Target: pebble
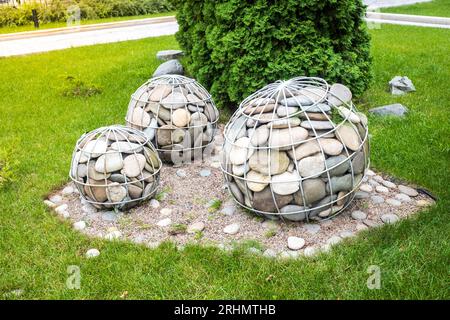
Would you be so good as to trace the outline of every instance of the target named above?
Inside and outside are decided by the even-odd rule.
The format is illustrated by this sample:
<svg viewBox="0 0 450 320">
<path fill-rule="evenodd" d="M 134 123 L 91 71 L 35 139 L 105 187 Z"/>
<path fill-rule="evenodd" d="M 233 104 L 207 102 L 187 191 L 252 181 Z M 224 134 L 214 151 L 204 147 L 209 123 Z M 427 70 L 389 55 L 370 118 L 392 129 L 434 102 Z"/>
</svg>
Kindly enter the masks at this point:
<svg viewBox="0 0 450 320">
<path fill-rule="evenodd" d="M 61 203 L 63 200 L 63 198 L 59 195 L 54 195 L 50 197 L 49 196 L 49 200 L 54 203 L 57 204 Z"/>
<path fill-rule="evenodd" d="M 231 206 L 225 206 L 220 212 L 225 215 L 229 216 L 234 215 L 234 214 L 236 211 L 236 207 L 233 205 L 229 205 Z"/>
<path fill-rule="evenodd" d="M 187 176 L 187 175 L 186 171 L 182 169 L 178 169 L 176 172 L 176 175 L 181 178 L 186 178 Z"/>
<path fill-rule="evenodd" d="M 405 194 L 411 197 L 415 197 L 418 196 L 418 191 L 410 187 L 402 185 L 399 185 L 398 188 L 400 192 Z"/>
<path fill-rule="evenodd" d="M 271 258 L 275 258 L 277 255 L 276 251 L 275 251 L 271 249 L 266 249 L 263 254 L 264 257 Z"/>
<path fill-rule="evenodd" d="M 373 187 L 371 185 L 367 184 L 362 184 L 360 187 L 360 189 L 361 191 L 369 193 L 373 191 Z"/>
<path fill-rule="evenodd" d="M 282 251 L 279 255 L 280 259 L 293 259 L 297 258 L 299 254 L 298 253 L 297 251 Z"/>
<path fill-rule="evenodd" d="M 346 231 L 343 231 L 339 234 L 341 238 L 345 239 L 346 238 L 350 238 L 355 236 L 354 232 L 348 230 L 344 230 Z"/>
<path fill-rule="evenodd" d="M 105 239 L 108 240 L 112 240 L 119 239 L 122 235 L 123 234 L 119 231 L 117 230 L 113 230 L 115 231 L 112 231 L 105 235 Z"/>
<path fill-rule="evenodd" d="M 410 202 L 411 200 L 410 196 L 407 195 L 403 193 L 398 193 L 400 194 L 396 194 L 395 198 L 400 201 L 403 202 Z"/>
<path fill-rule="evenodd" d="M 399 219 L 399 217 L 397 215 L 393 214 L 383 214 L 381 217 L 382 222 L 388 224 L 392 224 L 398 221 Z"/>
<path fill-rule="evenodd" d="M 356 230 L 359 231 L 367 230 L 368 228 L 368 226 L 362 223 L 358 223 L 356 226 Z"/>
<path fill-rule="evenodd" d="M 416 201 L 416 204 L 421 207 L 425 207 L 431 205 L 430 201 L 424 200 L 420 200 Z"/>
<path fill-rule="evenodd" d="M 151 207 L 155 209 L 159 207 L 160 205 L 159 201 L 155 199 L 151 199 L 149 203 Z"/>
<path fill-rule="evenodd" d="M 69 186 L 66 187 L 62 190 L 62 194 L 65 195 L 69 195 L 74 193 L 75 191 L 75 189 L 73 187 Z"/>
<path fill-rule="evenodd" d="M 172 214 L 173 210 L 169 208 L 164 208 L 160 210 L 160 214 L 163 216 L 168 216 Z"/>
<path fill-rule="evenodd" d="M 389 181 L 385 180 L 381 183 L 386 187 L 389 188 L 396 188 L 397 186 L 393 183 Z"/>
<path fill-rule="evenodd" d="M 371 220 L 367 219 L 362 222 L 366 225 L 366 226 L 371 228 L 378 227 L 380 224 L 378 222 Z"/>
<path fill-rule="evenodd" d="M 50 208 L 54 208 L 56 205 L 56 204 L 49 200 L 44 200 L 44 204 L 48 207 Z"/>
<path fill-rule="evenodd" d="M 372 178 L 372 179 L 376 181 L 381 184 L 382 182 L 383 184 L 384 180 L 381 176 L 377 175 Z"/>
<path fill-rule="evenodd" d="M 203 231 L 205 228 L 205 224 L 202 222 L 197 222 L 190 224 L 187 228 L 187 232 L 190 234 L 192 234 Z"/>
<path fill-rule="evenodd" d="M 371 197 L 371 201 L 375 204 L 379 204 L 384 203 L 384 198 L 380 197 L 382 196 L 377 196 L 375 195 Z"/>
<path fill-rule="evenodd" d="M 372 179 L 371 178 L 368 182 L 370 185 L 375 187 L 380 185 L 381 184 L 376 181 Z"/>
<path fill-rule="evenodd" d="M 89 204 L 84 204 L 81 209 L 82 209 L 83 212 L 87 214 L 92 214 L 98 211 L 97 210 L 97 209 L 93 206 Z"/>
<path fill-rule="evenodd" d="M 398 200 L 391 198 L 390 198 L 386 200 L 386 203 L 390 204 L 388 205 L 396 206 L 400 206 L 401 204 L 402 203 Z"/>
<path fill-rule="evenodd" d="M 366 175 L 371 177 L 376 175 L 377 174 L 373 171 L 369 169 L 366 170 Z"/>
<path fill-rule="evenodd" d="M 326 243 L 330 245 L 335 245 L 339 243 L 343 240 L 340 236 L 333 236 L 327 240 Z"/>
<path fill-rule="evenodd" d="M 389 189 L 384 186 L 383 186 L 379 185 L 381 186 L 376 186 L 376 188 L 375 188 L 378 193 L 388 193 L 389 191 Z"/>
<path fill-rule="evenodd" d="M 165 227 L 169 226 L 172 222 L 170 218 L 166 218 L 164 219 L 163 219 L 157 222 L 157 226 L 161 227 Z"/>
<path fill-rule="evenodd" d="M 86 222 L 84 221 L 78 221 L 73 224 L 73 228 L 76 230 L 82 230 L 86 228 Z"/>
<path fill-rule="evenodd" d="M 253 247 L 251 247 L 247 249 L 247 251 L 249 254 L 253 254 L 258 255 L 262 252 L 257 248 Z"/>
<path fill-rule="evenodd" d="M 361 191 L 357 191 L 355 194 L 355 199 L 365 199 L 369 197 L 369 193 Z"/>
<path fill-rule="evenodd" d="M 209 177 L 211 174 L 211 170 L 207 169 L 202 169 L 200 172 L 200 176 L 203 177 Z"/>
<path fill-rule="evenodd" d="M 351 214 L 352 218 L 356 220 L 365 220 L 367 218 L 367 214 L 361 211 L 353 211 Z"/>
<path fill-rule="evenodd" d="M 96 257 L 100 255 L 100 251 L 98 249 L 92 248 L 88 250 L 87 250 L 86 254 L 85 254 L 87 258 L 92 258 Z"/>
<path fill-rule="evenodd" d="M 321 228 L 319 224 L 314 224 L 306 223 L 308 224 L 304 224 L 303 228 L 310 234 L 315 234 L 319 232 Z"/>
<path fill-rule="evenodd" d="M 305 244 L 305 240 L 302 238 L 292 236 L 288 238 L 288 248 L 292 250 L 300 250 Z"/>
<path fill-rule="evenodd" d="M 309 247 L 305 248 L 303 252 L 304 256 L 308 257 L 312 257 L 313 256 L 317 253 L 317 249 L 314 247 Z"/>
<path fill-rule="evenodd" d="M 65 212 L 67 212 L 68 206 L 67 204 L 62 204 L 55 208 L 55 212 L 61 215 L 64 215 Z"/>
<path fill-rule="evenodd" d="M 223 230 L 223 232 L 227 234 L 234 235 L 238 233 L 240 228 L 240 224 L 238 223 L 232 223 L 234 224 L 227 225 Z"/>
<path fill-rule="evenodd" d="M 119 215 L 113 211 L 102 212 L 102 220 L 110 222 L 116 222 L 118 219 Z"/>
</svg>

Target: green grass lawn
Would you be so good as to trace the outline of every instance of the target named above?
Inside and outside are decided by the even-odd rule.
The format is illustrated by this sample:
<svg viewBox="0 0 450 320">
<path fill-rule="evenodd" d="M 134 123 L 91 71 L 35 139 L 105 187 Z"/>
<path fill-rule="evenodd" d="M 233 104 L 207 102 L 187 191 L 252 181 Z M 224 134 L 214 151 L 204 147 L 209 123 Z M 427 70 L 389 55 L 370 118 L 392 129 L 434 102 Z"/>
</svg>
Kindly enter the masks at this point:
<svg viewBox="0 0 450 320">
<path fill-rule="evenodd" d="M 416 15 L 434 16 L 443 17 L 450 17 L 450 0 L 434 0 L 430 2 L 419 3 L 411 5 L 388 8 L 385 8 L 380 11 L 384 12 L 389 13 L 394 13 Z"/>
<path fill-rule="evenodd" d="M 99 24 L 103 23 L 123 21 L 130 20 L 135 20 L 149 18 L 153 18 L 167 16 L 175 15 L 175 12 L 167 12 L 163 13 L 159 13 L 134 16 L 116 17 L 99 19 L 87 20 L 81 20 L 80 23 L 81 25 L 94 24 Z M 32 31 L 50 29 L 56 28 L 67 27 L 67 22 L 51 22 L 53 23 L 41 24 L 39 29 L 36 29 L 33 24 L 26 25 L 13 27 L 0 27 L 0 34 L 14 33 L 19 32 Z"/>
<path fill-rule="evenodd" d="M 154 56 L 158 50 L 177 47 L 173 36 L 78 48 L 29 56 L 0 59 L 0 131 L 0 148 L 9 150 L 16 162 L 17 181 L 0 192 L 0 295 L 15 289 L 24 289 L 21 298 L 96 299 L 119 299 L 124 291 L 128 291 L 128 298 L 169 299 L 217 298 L 292 299 L 320 298 L 347 299 L 356 298 L 371 299 L 449 299 L 450 221 L 449 217 L 450 145 L 450 111 L 448 83 L 450 78 L 449 30 L 383 25 L 381 30 L 372 30 L 375 79 L 373 85 L 360 101 L 361 110 L 387 103 L 401 102 L 410 108 L 411 114 L 404 120 L 370 118 L 370 128 L 372 135 L 372 163 L 374 167 L 427 188 L 440 198 L 436 206 L 400 223 L 362 233 L 358 238 L 338 246 L 329 254 L 310 259 L 283 262 L 245 255 L 241 250 L 228 255 L 216 249 L 190 246 L 180 253 L 170 243 L 153 250 L 129 243 L 111 242 L 88 238 L 72 230 L 69 223 L 60 221 L 44 207 L 42 200 L 52 190 L 67 182 L 72 149 L 76 140 L 83 132 L 105 125 L 123 122 L 130 94 L 149 77 L 158 63 Z M 88 98 L 62 97 L 66 76 L 73 76 L 90 86 L 103 88 L 102 94 Z M 414 82 L 418 91 L 403 97 L 394 97 L 387 93 L 387 83 L 394 75 L 408 75 Z M 66 289 L 67 268 L 71 264 L 81 268 L 81 290 Z M 369 290 L 366 285 L 369 265 L 378 265 L 381 269 L 381 290 Z M 94 246 L 102 252 L 98 258 L 87 260 L 83 254 Z"/>
</svg>

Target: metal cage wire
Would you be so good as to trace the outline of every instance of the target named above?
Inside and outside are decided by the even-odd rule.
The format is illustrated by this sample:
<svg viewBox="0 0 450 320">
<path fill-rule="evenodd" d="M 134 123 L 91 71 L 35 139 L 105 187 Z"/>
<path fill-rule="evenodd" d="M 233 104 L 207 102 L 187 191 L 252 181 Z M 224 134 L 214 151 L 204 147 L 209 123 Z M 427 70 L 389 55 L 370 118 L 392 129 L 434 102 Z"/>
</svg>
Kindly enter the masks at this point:
<svg viewBox="0 0 450 320">
<path fill-rule="evenodd" d="M 279 81 L 270 84 L 246 98 L 226 126 L 221 167 L 230 192 L 237 203 L 243 207 L 272 219 L 283 218 L 295 221 L 332 218 L 344 210 L 352 201 L 370 163 L 369 157 L 370 151 L 368 136 L 367 119 L 364 114 L 358 112 L 351 100 L 351 91 L 343 85 L 337 84 L 330 87 L 324 79 L 309 77 L 298 77 L 285 81 Z M 305 162 L 314 163 L 315 169 L 310 175 L 304 175 Z M 350 95 L 350 99 L 344 98 L 338 94 L 336 87 Z M 357 144 L 349 140 L 348 136 L 357 139 Z M 330 149 L 330 144 L 334 144 L 334 150 Z M 289 189 L 281 191 L 283 186 Z M 315 185 L 316 194 L 312 194 Z"/>
<path fill-rule="evenodd" d="M 71 164 L 70 177 L 84 199 L 99 209 L 105 209 L 126 210 L 152 197 L 158 188 L 160 170 L 162 163 L 154 147 L 143 133 L 134 129 L 118 125 L 106 127 L 101 127 L 83 135 L 77 142 L 73 154 Z"/>
<path fill-rule="evenodd" d="M 202 155 L 202 151 L 212 142 L 217 129 L 219 113 L 209 93 L 203 86 L 193 79 L 179 75 L 164 75 L 149 80 L 135 91 L 131 97 L 126 118 L 127 125 L 142 131 L 156 147 L 163 161 L 175 163 L 188 162 Z"/>
</svg>

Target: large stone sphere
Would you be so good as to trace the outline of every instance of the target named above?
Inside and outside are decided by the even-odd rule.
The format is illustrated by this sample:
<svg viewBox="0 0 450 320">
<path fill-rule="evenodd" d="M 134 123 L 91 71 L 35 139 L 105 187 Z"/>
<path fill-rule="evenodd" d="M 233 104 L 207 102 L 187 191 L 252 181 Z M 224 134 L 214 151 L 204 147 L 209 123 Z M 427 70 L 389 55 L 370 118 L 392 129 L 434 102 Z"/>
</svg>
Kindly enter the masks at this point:
<svg viewBox="0 0 450 320">
<path fill-rule="evenodd" d="M 226 126 L 222 162 L 221 166 L 230 192 L 237 202 L 243 207 L 273 219 L 282 218 L 294 221 L 326 219 L 336 215 L 349 205 L 357 190 L 369 165 L 369 146 L 367 120 L 364 114 L 358 112 L 353 104 L 351 91 L 343 85 L 337 84 L 329 86 L 324 79 L 299 77 L 286 81 L 279 81 L 263 88 L 245 99 Z"/>
<path fill-rule="evenodd" d="M 126 118 L 127 125 L 142 131 L 154 144 L 164 162 L 177 164 L 189 163 L 193 160 L 201 159 L 205 148 L 211 144 L 216 131 L 219 114 L 210 94 L 197 82 L 193 79 L 178 75 L 165 75 L 151 79 L 139 88 L 131 97 Z"/>
<path fill-rule="evenodd" d="M 73 153 L 70 176 L 83 198 L 99 209 L 111 209 L 126 210 L 152 197 L 157 189 L 159 181 L 159 172 L 162 164 L 157 152 L 147 137 L 141 132 L 134 129 L 116 125 L 97 129 L 83 135 L 77 142 Z"/>
</svg>

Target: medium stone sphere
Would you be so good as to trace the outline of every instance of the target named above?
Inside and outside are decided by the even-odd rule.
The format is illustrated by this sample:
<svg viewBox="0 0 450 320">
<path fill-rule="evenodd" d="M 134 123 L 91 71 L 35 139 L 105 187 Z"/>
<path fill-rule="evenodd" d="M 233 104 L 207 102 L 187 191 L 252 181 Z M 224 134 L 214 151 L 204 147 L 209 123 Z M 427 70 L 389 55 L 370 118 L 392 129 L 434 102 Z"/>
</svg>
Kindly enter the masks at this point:
<svg viewBox="0 0 450 320">
<path fill-rule="evenodd" d="M 272 219 L 282 218 L 294 221 L 326 219 L 336 215 L 350 204 L 358 188 L 369 165 L 369 145 L 367 119 L 365 115 L 357 111 L 352 101 L 352 92 L 342 84 L 329 85 L 325 80 L 318 78 L 297 77 L 287 81 L 279 81 L 268 85 L 244 100 L 225 128 L 223 151 L 221 165 L 230 193 L 241 206 Z"/>
<path fill-rule="evenodd" d="M 164 162 L 176 164 L 189 163 L 193 160 L 203 158 L 204 149 L 212 143 L 217 127 L 219 113 L 209 93 L 197 82 L 193 79 L 178 75 L 165 75 L 151 79 L 139 88 L 131 97 L 126 118 L 127 125 L 143 132 L 155 146 Z"/>
<path fill-rule="evenodd" d="M 126 210 L 152 197 L 156 192 L 159 182 L 159 172 L 162 164 L 157 152 L 147 137 L 141 132 L 131 128 L 117 125 L 97 129 L 83 135 L 77 142 L 73 153 L 70 173 L 70 177 L 74 182 L 82 197 L 98 209 L 111 209 Z"/>
</svg>

